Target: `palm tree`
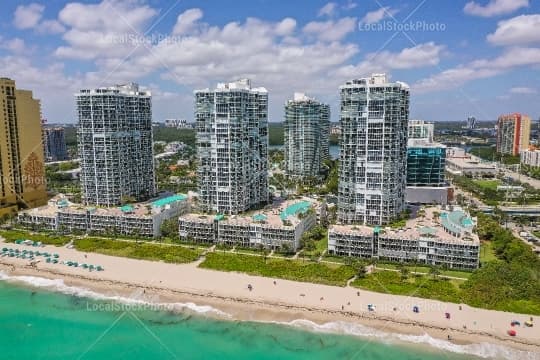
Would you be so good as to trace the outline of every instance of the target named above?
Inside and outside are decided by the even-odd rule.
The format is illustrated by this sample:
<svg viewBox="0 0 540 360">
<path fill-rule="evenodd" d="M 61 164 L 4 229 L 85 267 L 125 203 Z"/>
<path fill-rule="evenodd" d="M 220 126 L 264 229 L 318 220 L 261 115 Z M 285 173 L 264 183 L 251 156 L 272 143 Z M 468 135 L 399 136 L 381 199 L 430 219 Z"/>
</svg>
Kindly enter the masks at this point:
<svg viewBox="0 0 540 360">
<path fill-rule="evenodd" d="M 431 266 L 429 270 L 429 274 L 432 275 L 433 279 L 435 279 L 440 275 L 440 271 L 437 267 L 433 266 Z"/>
<path fill-rule="evenodd" d="M 400 264 L 399 269 L 399 270 L 401 274 L 401 279 L 402 281 L 407 279 L 409 274 L 409 269 L 405 266 L 402 264 Z"/>
</svg>

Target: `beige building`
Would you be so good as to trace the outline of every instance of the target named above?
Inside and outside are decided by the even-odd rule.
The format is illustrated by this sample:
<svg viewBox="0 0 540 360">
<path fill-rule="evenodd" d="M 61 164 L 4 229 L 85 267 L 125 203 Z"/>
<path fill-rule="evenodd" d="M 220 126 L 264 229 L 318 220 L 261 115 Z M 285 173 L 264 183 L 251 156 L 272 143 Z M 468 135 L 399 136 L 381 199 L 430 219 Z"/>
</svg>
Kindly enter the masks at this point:
<svg viewBox="0 0 540 360">
<path fill-rule="evenodd" d="M 512 155 L 516 156 L 519 155 L 521 151 L 526 150 L 529 146 L 531 125 L 531 121 L 530 117 L 517 113 L 505 115 L 499 117 L 497 125 L 497 153 Z"/>
<path fill-rule="evenodd" d="M 7 78 L 0 78 L 0 175 L 2 180 L 0 184 L 0 216 L 15 212 L 20 208 L 25 208 L 39 206 L 46 203 L 47 199 L 44 164 L 44 153 L 42 141 L 42 134 L 40 104 L 39 100 L 34 99 L 31 91 L 16 89 L 15 81 Z"/>
</svg>

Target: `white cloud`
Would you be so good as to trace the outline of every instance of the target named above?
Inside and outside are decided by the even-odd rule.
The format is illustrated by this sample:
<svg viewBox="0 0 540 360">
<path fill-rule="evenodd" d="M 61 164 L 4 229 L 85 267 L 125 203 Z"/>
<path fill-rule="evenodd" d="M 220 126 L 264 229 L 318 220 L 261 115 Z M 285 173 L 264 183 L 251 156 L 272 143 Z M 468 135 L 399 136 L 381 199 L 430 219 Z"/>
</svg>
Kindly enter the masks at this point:
<svg viewBox="0 0 540 360">
<path fill-rule="evenodd" d="M 145 31 L 151 19 L 157 15 L 158 11 L 146 5 L 141 5 L 138 1 L 126 0 L 103 0 L 100 4 L 69 3 L 59 12 L 59 19 L 68 29 L 62 38 L 67 42 L 67 46 L 62 46 L 56 49 L 55 55 L 62 58 L 85 59 L 85 60 L 98 59 L 122 58 L 139 53 L 153 40 L 144 36 Z"/>
<path fill-rule="evenodd" d="M 484 17 L 491 17 L 495 16 L 508 14 L 513 12 L 521 8 L 529 6 L 529 0 L 490 0 L 488 4 L 484 5 L 479 4 L 475 1 L 471 1 L 466 4 L 463 11 L 467 14 Z"/>
<path fill-rule="evenodd" d="M 36 30 L 41 33 L 53 34 L 57 34 L 62 33 L 65 31 L 65 27 L 59 22 L 55 20 L 44 20 L 37 26 Z"/>
<path fill-rule="evenodd" d="M 342 39 L 348 34 L 352 32 L 356 29 L 356 25 L 357 21 L 356 18 L 350 17 L 346 17 L 333 21 L 335 20 L 321 21 L 315 21 L 307 23 L 303 28 L 303 32 L 309 35 L 313 35 L 318 39 L 322 41 L 337 41 Z"/>
<path fill-rule="evenodd" d="M 35 29 L 38 33 L 47 34 L 53 34 L 62 33 L 65 29 L 58 21 L 52 20 L 42 19 L 45 6 L 37 3 L 33 3 L 28 5 L 20 5 L 16 8 L 13 22 L 16 28 L 21 29 Z"/>
<path fill-rule="evenodd" d="M 487 40 L 494 45 L 520 45 L 532 43 L 540 43 L 540 14 L 535 14 L 533 15 L 523 15 L 499 22 L 495 32 L 487 36 Z"/>
<path fill-rule="evenodd" d="M 32 3 L 28 5 L 20 5 L 16 8 L 13 22 L 16 28 L 21 29 L 29 29 L 33 28 L 38 24 L 42 17 L 45 8 L 43 5 L 36 3 Z"/>
<path fill-rule="evenodd" d="M 380 9 L 373 11 L 367 13 L 360 21 L 361 23 L 368 24 L 372 24 L 377 23 L 386 18 L 392 17 L 399 12 L 397 11 L 399 10 L 386 6 L 388 7 L 381 7 Z"/>
<path fill-rule="evenodd" d="M 336 14 L 337 8 L 337 4 L 334 2 L 330 2 L 326 4 L 319 10 L 318 15 L 319 17 L 324 16 L 332 16 Z"/>
<path fill-rule="evenodd" d="M 296 20 L 292 18 L 286 18 L 281 21 L 281 22 L 277 23 L 275 30 L 276 34 L 280 36 L 286 36 L 291 35 L 294 31 L 296 27 Z"/>
<path fill-rule="evenodd" d="M 437 65 L 440 61 L 441 56 L 445 48 L 443 45 L 438 45 L 432 42 L 429 42 L 409 48 L 405 48 L 399 52 L 395 52 L 384 51 L 377 53 L 368 54 L 363 61 L 355 65 L 350 65 L 344 66 L 337 70 L 335 74 L 340 77 L 345 78 L 356 78 L 369 75 L 374 72 L 388 72 L 395 69 L 406 69 L 419 68 Z"/>
<path fill-rule="evenodd" d="M 514 87 L 510 89 L 510 93 L 515 94 L 537 94 L 538 91 L 536 89 L 528 87 Z"/>
<path fill-rule="evenodd" d="M 343 5 L 343 9 L 347 10 L 351 10 L 357 7 L 358 5 L 357 3 L 351 0 L 347 0 L 349 1 L 347 3 Z"/>
<path fill-rule="evenodd" d="M 174 35 L 181 35 L 186 34 L 193 30 L 196 26 L 197 21 L 203 17 L 203 13 L 201 9 L 197 8 L 192 8 L 194 9 L 189 9 L 185 11 L 178 16 L 177 21 L 174 27 L 173 32 Z"/>
<path fill-rule="evenodd" d="M 413 85 L 413 89 L 417 92 L 426 92 L 453 89 L 461 86 L 468 82 L 479 79 L 488 78 L 502 74 L 516 68 L 526 66 L 540 66 L 540 48 L 509 48 L 501 55 L 493 59 L 481 59 L 446 70 L 439 73 L 418 81 Z"/>
<path fill-rule="evenodd" d="M 15 38 L 8 40 L 4 40 L 0 37 L 0 49 L 5 49 L 9 51 L 14 54 L 20 54 L 27 53 L 29 50 L 26 45 L 24 40 L 19 38 Z"/>
</svg>

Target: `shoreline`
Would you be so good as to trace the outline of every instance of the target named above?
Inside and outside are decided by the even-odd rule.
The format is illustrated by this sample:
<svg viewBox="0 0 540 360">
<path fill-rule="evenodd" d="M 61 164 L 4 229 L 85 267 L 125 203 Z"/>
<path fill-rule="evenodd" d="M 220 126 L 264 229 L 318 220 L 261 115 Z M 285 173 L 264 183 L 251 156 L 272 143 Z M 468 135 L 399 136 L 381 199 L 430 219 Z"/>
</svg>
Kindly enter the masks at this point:
<svg viewBox="0 0 540 360">
<path fill-rule="evenodd" d="M 460 306 L 430 300 L 375 293 L 357 289 L 336 287 L 307 283 L 298 283 L 286 280 L 258 277 L 244 274 L 222 272 L 197 268 L 194 263 L 178 265 L 114 257 L 92 253 L 87 256 L 100 260 L 100 265 L 107 259 L 104 272 L 88 272 L 78 268 L 40 263 L 36 268 L 29 266 L 25 260 L 13 258 L 0 258 L 0 270 L 11 276 L 32 276 L 50 279 L 61 279 L 65 285 L 86 289 L 111 297 L 115 296 L 146 301 L 150 297 L 149 303 L 193 303 L 199 306 L 208 306 L 230 315 L 230 318 L 209 313 L 203 314 L 217 319 L 276 323 L 287 325 L 303 320 L 314 323 L 322 327 L 327 323 L 341 323 L 365 326 L 388 334 L 419 337 L 426 334 L 433 338 L 451 345 L 464 346 L 484 343 L 495 344 L 517 350 L 531 352 L 534 359 L 537 354 L 540 359 L 540 337 L 534 328 L 529 328 L 530 332 L 528 338 L 518 335 L 528 328 L 517 328 L 518 337 L 512 338 L 503 333 L 499 335 L 495 329 L 464 329 L 458 327 L 456 322 L 434 320 L 433 315 L 447 308 Z M 330 303 L 332 293 L 345 291 L 358 293 L 358 299 L 370 301 L 380 306 L 381 302 L 376 298 L 388 297 L 400 306 L 399 312 L 377 308 L 376 312 L 358 311 L 350 306 L 338 307 L 328 304 L 326 299 L 320 301 L 320 306 L 314 305 L 316 299 L 309 301 L 292 300 L 289 292 L 291 286 L 312 291 L 318 290 L 327 295 Z M 195 278 L 181 281 L 191 285 L 204 280 L 202 275 L 214 277 L 223 285 L 223 281 L 228 281 L 233 285 L 240 278 L 255 284 L 252 292 L 241 286 L 241 291 L 220 291 L 229 288 L 225 285 L 218 288 L 207 286 L 191 287 L 178 285 L 172 287 L 169 280 L 174 280 L 174 274 L 158 271 L 164 280 L 156 281 L 154 277 L 136 280 L 132 277 L 116 275 L 111 267 L 114 262 L 129 263 L 132 271 L 128 270 L 131 275 L 143 274 L 161 268 L 181 273 L 189 268 L 191 275 L 198 275 L 199 279 Z M 463 305 L 465 317 L 469 317 L 475 312 L 486 312 L 489 317 L 495 318 L 499 314 L 508 314 L 521 320 L 530 316 L 476 309 Z M 409 303 L 420 303 L 422 313 L 428 321 L 420 320 L 409 314 L 410 310 Z M 261 287 L 260 282 L 266 283 L 272 295 L 255 296 Z M 67 252 L 73 255 L 77 252 L 82 258 L 85 254 L 72 249 L 49 247 L 54 252 Z M 299 329 L 310 330 L 308 326 L 299 325 Z M 286 286 L 283 294 L 275 294 L 277 290 L 281 290 Z M 354 335 L 330 329 L 330 332 Z M 429 304 L 440 306 L 429 310 Z M 139 298 L 144 288 L 144 299 Z M 275 279 L 279 284 L 271 285 Z M 448 334 L 452 340 L 448 341 Z M 404 345 L 408 341 L 403 339 Z"/>
</svg>

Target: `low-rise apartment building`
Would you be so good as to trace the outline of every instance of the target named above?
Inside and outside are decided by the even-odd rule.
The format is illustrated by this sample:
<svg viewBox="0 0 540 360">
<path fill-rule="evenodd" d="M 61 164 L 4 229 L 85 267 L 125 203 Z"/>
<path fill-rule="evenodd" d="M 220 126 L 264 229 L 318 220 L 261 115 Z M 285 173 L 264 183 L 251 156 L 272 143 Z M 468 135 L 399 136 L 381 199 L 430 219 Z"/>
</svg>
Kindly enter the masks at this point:
<svg viewBox="0 0 540 360">
<path fill-rule="evenodd" d="M 479 264 L 479 250 L 480 244 L 478 236 L 473 232 L 475 221 L 462 210 L 458 208 L 451 211 L 446 211 L 439 207 L 425 208 L 425 215 L 408 221 L 405 228 L 397 229 L 364 226 L 336 225 L 331 226 L 329 230 L 329 241 L 328 250 L 330 254 L 366 258 L 376 258 L 382 260 L 397 262 L 416 262 L 420 264 L 443 266 L 454 269 L 477 269 Z"/>
<path fill-rule="evenodd" d="M 38 229 L 51 230 L 68 233 L 80 233 L 101 234 L 148 237 L 157 237 L 161 235 L 160 227 L 164 221 L 176 217 L 189 211 L 189 203 L 186 195 L 179 194 L 159 198 L 146 202 L 126 205 L 112 208 L 85 206 L 69 202 L 62 194 L 50 200 L 46 206 L 23 211 L 18 216 L 18 222 L 23 225 Z"/>
<path fill-rule="evenodd" d="M 300 245 L 300 240 L 303 233 L 313 227 L 317 221 L 317 213 L 319 205 L 312 201 L 303 200 L 301 201 L 288 201 L 278 206 L 273 206 L 261 211 L 251 212 L 232 216 L 215 215 L 187 214 L 179 217 L 179 232 L 180 238 L 187 242 L 206 243 L 214 243 L 247 248 L 256 248 L 263 247 L 269 249 L 288 249 L 295 252 Z"/>
</svg>

